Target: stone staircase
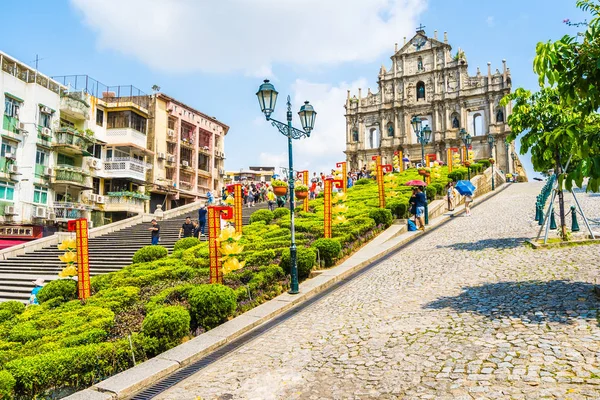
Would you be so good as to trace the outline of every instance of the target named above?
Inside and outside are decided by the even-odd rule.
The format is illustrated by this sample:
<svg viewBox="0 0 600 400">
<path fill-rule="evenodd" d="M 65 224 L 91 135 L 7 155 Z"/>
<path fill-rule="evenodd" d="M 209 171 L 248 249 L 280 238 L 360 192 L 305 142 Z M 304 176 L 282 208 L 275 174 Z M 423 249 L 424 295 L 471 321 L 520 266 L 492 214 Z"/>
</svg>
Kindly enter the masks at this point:
<svg viewBox="0 0 600 400">
<path fill-rule="evenodd" d="M 65 266 L 57 257 L 63 253 L 55 245 L 4 260 L 0 260 L 0 301 L 15 300 L 26 302 L 33 287 L 32 281 L 38 278 L 43 278 L 47 281 L 56 279 L 58 274 Z M 130 264 L 134 253 L 140 248 L 151 244 L 150 223 L 141 223 L 134 226 L 93 238 L 89 239 L 90 271 L 92 276 L 116 271 Z M 178 239 L 179 230 L 187 215 L 193 218 L 197 218 L 197 209 L 178 217 L 163 220 L 159 224 L 161 228 L 161 237 L 160 244 L 172 252 L 175 243 Z M 242 215 L 243 225 L 248 224 L 251 213 L 259 209 L 267 208 L 266 202 L 251 208 L 244 207 Z"/>
</svg>

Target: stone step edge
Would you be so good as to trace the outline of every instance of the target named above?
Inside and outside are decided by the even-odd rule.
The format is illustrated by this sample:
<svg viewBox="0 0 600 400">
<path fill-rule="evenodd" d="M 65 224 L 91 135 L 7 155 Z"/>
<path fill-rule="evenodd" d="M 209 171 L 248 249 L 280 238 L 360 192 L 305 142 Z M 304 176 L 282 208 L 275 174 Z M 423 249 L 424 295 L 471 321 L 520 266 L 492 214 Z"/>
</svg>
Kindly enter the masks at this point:
<svg viewBox="0 0 600 400">
<path fill-rule="evenodd" d="M 376 243 L 376 238 L 341 264 L 325 271 L 313 278 L 307 280 L 300 284 L 300 292 L 294 295 L 284 293 L 269 301 L 187 342 L 173 348 L 157 356 L 72 395 L 63 400 L 113 400 L 126 399 L 177 370 L 186 366 L 204 357 L 216 349 L 280 315 L 302 302 L 316 295 L 356 272 L 396 251 L 416 239 L 431 232 L 436 228 L 446 223 L 456 216 L 464 212 L 464 205 L 449 213 L 443 214 L 430 221 L 429 229 L 424 232 L 416 231 L 394 244 L 381 248 L 392 240 L 388 240 L 382 243 Z M 511 184 L 505 184 L 492 191 L 478 197 L 474 207 L 506 189 Z M 365 255 L 374 247 L 378 247 L 382 250 L 371 256 Z M 389 228 L 396 232 L 397 228 L 393 225 Z M 386 230 L 379 235 L 385 234 Z"/>
</svg>

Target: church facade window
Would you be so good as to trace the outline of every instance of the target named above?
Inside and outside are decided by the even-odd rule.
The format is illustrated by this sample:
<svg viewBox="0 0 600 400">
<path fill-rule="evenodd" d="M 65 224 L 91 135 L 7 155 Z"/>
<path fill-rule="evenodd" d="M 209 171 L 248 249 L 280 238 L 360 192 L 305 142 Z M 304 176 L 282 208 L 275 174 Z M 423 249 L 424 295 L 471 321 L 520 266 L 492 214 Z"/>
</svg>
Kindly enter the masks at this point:
<svg viewBox="0 0 600 400">
<path fill-rule="evenodd" d="M 417 61 L 417 69 L 418 71 L 422 71 L 424 70 L 422 57 L 419 57 Z"/>
<path fill-rule="evenodd" d="M 496 121 L 497 123 L 501 123 L 505 122 L 504 113 L 502 109 L 498 109 L 496 113 Z"/>
<path fill-rule="evenodd" d="M 418 100 L 422 99 L 425 100 L 425 84 L 421 81 L 417 83 L 417 100 Z"/>
</svg>

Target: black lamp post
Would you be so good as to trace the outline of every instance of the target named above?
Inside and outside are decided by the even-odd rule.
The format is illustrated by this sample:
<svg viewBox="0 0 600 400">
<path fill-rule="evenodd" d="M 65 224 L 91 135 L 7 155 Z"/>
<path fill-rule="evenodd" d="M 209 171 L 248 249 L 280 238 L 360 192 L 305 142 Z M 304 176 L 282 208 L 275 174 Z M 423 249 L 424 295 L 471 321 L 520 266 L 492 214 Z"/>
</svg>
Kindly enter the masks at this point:
<svg viewBox="0 0 600 400">
<path fill-rule="evenodd" d="M 490 149 L 490 158 L 493 159 L 493 153 L 496 140 L 494 136 L 490 133 L 489 135 L 488 133 L 488 142 Z M 494 162 L 492 162 L 492 173 L 491 182 L 492 190 L 495 190 L 495 185 L 494 166 Z"/>
<path fill-rule="evenodd" d="M 287 123 L 280 122 L 271 118 L 271 115 L 274 111 L 278 93 L 269 80 L 265 80 L 256 94 L 258 98 L 261 110 L 265 115 L 266 119 L 284 135 L 288 138 L 289 166 L 288 192 L 289 198 L 290 213 L 291 227 L 290 225 L 291 235 L 290 255 L 291 263 L 291 274 L 290 294 L 297 294 L 299 290 L 297 263 L 297 250 L 295 242 L 294 208 L 294 180 L 295 182 L 293 163 L 293 158 L 292 139 L 299 139 L 303 137 L 309 137 L 315 123 L 316 113 L 307 100 L 298 113 L 300 118 L 301 124 L 304 130 L 295 129 L 292 125 L 292 114 L 290 96 L 287 97 Z"/>
<path fill-rule="evenodd" d="M 516 161 L 517 157 L 515 153 L 513 153 L 515 152 L 511 153 L 511 157 L 513 161 L 513 180 L 516 173 Z"/>
</svg>

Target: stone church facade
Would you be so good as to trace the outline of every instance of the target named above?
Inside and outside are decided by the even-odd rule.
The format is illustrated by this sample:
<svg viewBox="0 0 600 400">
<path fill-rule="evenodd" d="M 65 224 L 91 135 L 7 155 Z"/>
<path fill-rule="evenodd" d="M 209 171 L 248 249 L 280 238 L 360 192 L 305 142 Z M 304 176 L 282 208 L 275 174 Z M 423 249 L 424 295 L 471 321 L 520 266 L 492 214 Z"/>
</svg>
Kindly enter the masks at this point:
<svg viewBox="0 0 600 400">
<path fill-rule="evenodd" d="M 464 147 L 459 135 L 460 128 L 464 128 L 473 137 L 472 144 L 475 159 L 495 157 L 500 171 L 525 174 L 514 149 L 514 143 L 506 144 L 505 139 L 511 131 L 506 121 L 511 112 L 511 106 L 501 107 L 499 101 L 511 91 L 511 75 L 504 59 L 501 71 L 492 72 L 491 63 L 487 65 L 487 73 L 483 74 L 478 68 L 475 76 L 469 76 L 466 56 L 461 48 L 453 55 L 445 32 L 443 42 L 437 39 L 437 30 L 432 39 L 421 28 L 413 38 L 399 49 L 397 44 L 393 55 L 391 70 L 381 66 L 378 78 L 378 92 L 374 93 L 369 89 L 364 98 L 361 89 L 352 98 L 349 90 L 346 105 L 346 153 L 350 168 L 357 169 L 369 164 L 373 155 L 382 155 L 382 162 L 390 164 L 395 151 L 400 150 L 414 164 L 421 162 L 421 146 L 411 125 L 411 119 L 417 115 L 432 131 L 431 142 L 425 146 L 425 154 L 447 163 L 447 149 Z M 489 132 L 496 137 L 496 145 L 491 155 L 487 136 Z"/>
</svg>

